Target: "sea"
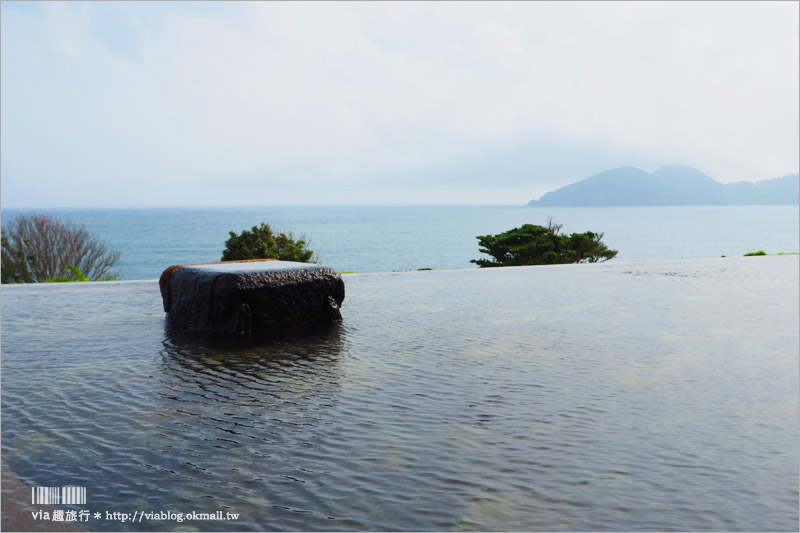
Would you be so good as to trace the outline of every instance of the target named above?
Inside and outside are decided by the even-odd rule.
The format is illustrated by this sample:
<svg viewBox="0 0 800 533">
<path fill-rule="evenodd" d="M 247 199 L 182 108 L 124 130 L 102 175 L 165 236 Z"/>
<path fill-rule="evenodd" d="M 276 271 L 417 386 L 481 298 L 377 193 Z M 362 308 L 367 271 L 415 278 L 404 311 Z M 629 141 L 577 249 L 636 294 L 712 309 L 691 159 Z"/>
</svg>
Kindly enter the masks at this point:
<svg viewBox="0 0 800 533">
<path fill-rule="evenodd" d="M 307 240 L 318 261 L 343 272 L 369 273 L 431 269 L 477 268 L 470 260 L 488 257 L 479 252 L 477 236 L 500 233 L 525 224 L 546 225 L 551 218 L 566 233 L 591 231 L 604 233 L 603 243 L 619 252 L 614 262 L 741 256 L 760 249 L 768 253 L 797 253 L 799 241 L 798 206 L 578 207 L 475 206 L 420 207 L 256 207 L 109 209 L 2 209 L 2 225 L 23 213 L 42 213 L 83 225 L 110 248 L 121 251 L 121 259 L 115 272 L 123 280 L 155 279 L 169 265 L 218 261 L 231 231 L 238 233 L 264 221 L 278 232 L 290 233 Z"/>
</svg>

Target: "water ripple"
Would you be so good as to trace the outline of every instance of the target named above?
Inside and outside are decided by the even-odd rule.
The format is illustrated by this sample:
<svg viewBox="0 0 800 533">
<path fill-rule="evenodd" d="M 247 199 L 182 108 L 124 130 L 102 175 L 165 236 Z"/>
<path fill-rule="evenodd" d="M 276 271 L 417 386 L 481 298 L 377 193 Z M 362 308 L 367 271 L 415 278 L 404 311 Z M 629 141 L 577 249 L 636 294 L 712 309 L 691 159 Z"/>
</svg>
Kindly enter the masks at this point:
<svg viewBox="0 0 800 533">
<path fill-rule="evenodd" d="M 165 329 L 157 287 L 151 283 L 3 288 L 2 461 L 24 478 L 38 485 L 89 486 L 92 504 L 109 511 L 226 509 L 243 515 L 239 522 L 187 525 L 216 530 L 765 530 L 795 529 L 798 518 L 797 299 L 796 257 L 738 260 L 672 262 L 609 266 L 527 268 L 348 277 L 344 324 L 320 337 L 268 343 L 188 337 Z M 164 523 L 127 524 L 94 522 L 93 529 L 162 530 Z"/>
</svg>

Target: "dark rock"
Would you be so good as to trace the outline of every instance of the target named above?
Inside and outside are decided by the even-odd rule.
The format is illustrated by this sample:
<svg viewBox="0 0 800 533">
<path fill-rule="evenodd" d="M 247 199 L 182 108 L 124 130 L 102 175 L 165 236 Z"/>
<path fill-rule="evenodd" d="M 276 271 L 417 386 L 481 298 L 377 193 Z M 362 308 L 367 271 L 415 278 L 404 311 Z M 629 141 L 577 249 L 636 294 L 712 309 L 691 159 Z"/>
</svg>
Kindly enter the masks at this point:
<svg viewBox="0 0 800 533">
<path fill-rule="evenodd" d="M 160 287 L 168 324 L 178 329 L 216 333 L 231 333 L 269 335 L 280 335 L 287 332 L 324 327 L 341 319 L 340 308 L 345 296 L 344 284 L 340 275 L 332 268 L 313 264 L 266 260 L 268 261 L 225 262 L 194 265 L 175 265 L 166 269 L 160 278 Z"/>
</svg>

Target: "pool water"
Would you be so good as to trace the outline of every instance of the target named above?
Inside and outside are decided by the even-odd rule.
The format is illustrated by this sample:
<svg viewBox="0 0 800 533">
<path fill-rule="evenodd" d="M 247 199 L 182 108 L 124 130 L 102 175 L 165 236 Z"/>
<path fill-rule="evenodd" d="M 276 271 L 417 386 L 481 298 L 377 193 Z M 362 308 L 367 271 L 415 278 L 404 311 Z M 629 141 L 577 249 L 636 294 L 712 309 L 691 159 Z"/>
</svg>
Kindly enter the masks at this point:
<svg viewBox="0 0 800 533">
<path fill-rule="evenodd" d="M 798 256 L 787 256 L 347 275 L 342 325 L 317 337 L 256 345 L 245 340 L 189 337 L 166 329 L 157 282 L 128 282 L 52 284 L 2 287 L 2 462 L 29 486 L 86 486 L 87 504 L 74 507 L 104 514 L 83 524 L 89 530 L 796 530 L 798 521 Z M 146 518 L 136 523 L 106 520 L 105 512 L 217 512 L 238 512 L 238 520 L 181 522 Z"/>
</svg>

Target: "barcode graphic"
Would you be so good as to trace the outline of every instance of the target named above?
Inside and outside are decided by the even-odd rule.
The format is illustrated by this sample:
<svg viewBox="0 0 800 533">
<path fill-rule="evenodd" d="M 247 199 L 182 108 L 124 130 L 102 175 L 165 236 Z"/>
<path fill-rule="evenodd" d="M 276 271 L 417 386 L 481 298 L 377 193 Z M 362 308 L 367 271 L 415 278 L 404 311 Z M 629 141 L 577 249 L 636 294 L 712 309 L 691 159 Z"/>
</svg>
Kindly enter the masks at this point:
<svg viewBox="0 0 800 533">
<path fill-rule="evenodd" d="M 86 487 L 81 487 L 68 486 L 64 487 L 32 487 L 32 504 L 47 505 L 77 505 L 86 504 Z"/>
</svg>

